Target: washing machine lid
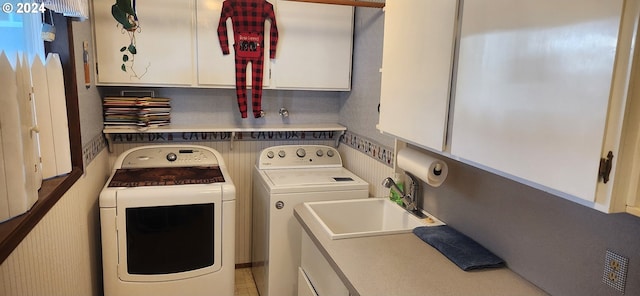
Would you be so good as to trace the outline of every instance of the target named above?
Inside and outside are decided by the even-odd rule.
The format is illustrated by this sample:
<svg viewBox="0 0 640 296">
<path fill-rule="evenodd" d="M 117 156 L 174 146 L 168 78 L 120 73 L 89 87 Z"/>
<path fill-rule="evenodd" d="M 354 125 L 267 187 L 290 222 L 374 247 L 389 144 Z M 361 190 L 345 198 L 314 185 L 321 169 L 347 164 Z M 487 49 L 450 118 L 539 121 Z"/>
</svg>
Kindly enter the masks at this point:
<svg viewBox="0 0 640 296">
<path fill-rule="evenodd" d="M 190 184 L 208 184 L 225 182 L 225 179 L 219 166 L 197 166 L 193 167 L 173 167 L 151 168 L 140 168 L 118 169 L 115 172 L 107 187 L 132 187 L 155 186 L 187 185 Z"/>
<path fill-rule="evenodd" d="M 296 169 L 266 170 L 262 171 L 270 188 L 272 193 L 299 192 L 321 191 L 340 190 L 357 190 L 359 189 L 368 190 L 368 183 L 343 167 L 339 168 L 305 169 Z"/>
</svg>

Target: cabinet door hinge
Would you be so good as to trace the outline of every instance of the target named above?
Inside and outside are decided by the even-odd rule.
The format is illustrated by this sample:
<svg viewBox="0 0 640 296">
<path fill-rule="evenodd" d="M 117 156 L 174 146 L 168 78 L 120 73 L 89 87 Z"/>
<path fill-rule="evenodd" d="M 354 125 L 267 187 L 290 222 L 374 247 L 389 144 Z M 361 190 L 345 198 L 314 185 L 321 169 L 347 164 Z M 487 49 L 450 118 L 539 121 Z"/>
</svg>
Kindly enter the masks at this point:
<svg viewBox="0 0 640 296">
<path fill-rule="evenodd" d="M 612 167 L 612 162 L 614 157 L 612 151 L 609 151 L 606 157 L 607 158 L 601 158 L 600 163 L 598 176 L 599 180 L 601 178 L 604 184 L 605 183 L 606 184 L 609 180 L 610 174 Z"/>
</svg>

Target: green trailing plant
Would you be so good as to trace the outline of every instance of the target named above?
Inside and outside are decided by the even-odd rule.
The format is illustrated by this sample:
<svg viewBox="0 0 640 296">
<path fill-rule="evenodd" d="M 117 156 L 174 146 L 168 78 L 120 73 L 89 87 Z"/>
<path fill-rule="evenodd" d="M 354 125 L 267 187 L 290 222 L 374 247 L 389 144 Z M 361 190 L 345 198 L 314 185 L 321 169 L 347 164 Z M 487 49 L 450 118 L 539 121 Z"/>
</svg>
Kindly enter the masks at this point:
<svg viewBox="0 0 640 296">
<path fill-rule="evenodd" d="M 147 67 L 142 75 L 138 75 L 134 69 L 135 56 L 137 55 L 138 51 L 136 45 L 136 33 L 140 33 L 140 26 L 137 15 L 131 0 L 116 0 L 116 3 L 111 8 L 111 13 L 113 17 L 117 22 L 123 33 L 127 33 L 130 41 L 128 45 L 123 46 L 119 49 L 122 54 L 122 62 L 120 69 L 124 72 L 128 72 L 128 68 L 133 73 L 132 77 L 142 78 L 146 72 L 149 66 Z"/>
</svg>

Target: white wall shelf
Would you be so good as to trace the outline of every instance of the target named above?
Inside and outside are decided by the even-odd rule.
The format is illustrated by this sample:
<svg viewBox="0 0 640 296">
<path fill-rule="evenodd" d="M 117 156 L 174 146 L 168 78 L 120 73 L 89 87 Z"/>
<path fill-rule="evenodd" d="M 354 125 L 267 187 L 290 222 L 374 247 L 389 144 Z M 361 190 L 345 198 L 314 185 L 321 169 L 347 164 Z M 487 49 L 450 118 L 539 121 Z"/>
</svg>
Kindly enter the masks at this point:
<svg viewBox="0 0 640 296">
<path fill-rule="evenodd" d="M 329 131 L 339 131 L 340 134 L 336 140 L 336 147 L 337 147 L 341 136 L 348 129 L 344 126 L 336 123 L 325 123 L 323 124 L 276 124 L 252 126 L 224 125 L 170 125 L 157 127 L 141 128 L 129 127 L 115 128 L 111 127 L 103 129 L 103 133 L 105 134 L 110 152 L 112 151 L 113 139 L 111 135 L 116 134 L 162 133 L 172 133 L 195 132 L 226 132 L 231 133 L 230 141 L 233 148 L 233 143 L 236 138 L 236 133 L 247 132 L 300 132 Z"/>
</svg>

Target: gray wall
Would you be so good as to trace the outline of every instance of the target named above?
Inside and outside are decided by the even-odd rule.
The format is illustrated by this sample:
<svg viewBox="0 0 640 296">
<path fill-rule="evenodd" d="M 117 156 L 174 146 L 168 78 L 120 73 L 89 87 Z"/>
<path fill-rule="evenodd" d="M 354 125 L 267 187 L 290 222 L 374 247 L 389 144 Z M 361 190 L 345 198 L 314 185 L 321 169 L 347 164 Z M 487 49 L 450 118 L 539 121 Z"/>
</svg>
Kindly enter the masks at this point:
<svg viewBox="0 0 640 296">
<path fill-rule="evenodd" d="M 621 295 L 602 283 L 605 251 L 609 249 L 630 259 L 626 295 L 640 295 L 640 218 L 624 214 L 605 214 L 507 179 L 452 160 L 447 160 L 450 169 L 448 178 L 440 188 L 432 188 L 423 183 L 423 198 L 424 208 L 462 232 L 470 236 L 506 260 L 511 269 L 553 295 Z M 339 120 L 354 132 L 393 147 L 392 139 L 375 131 L 380 83 L 379 69 L 381 64 L 384 14 L 378 9 L 366 9 L 358 8 L 356 14 L 356 32 L 354 54 L 353 91 L 342 99 Z"/>
<path fill-rule="evenodd" d="M 78 88 L 78 100 L 82 143 L 83 147 L 89 143 L 93 139 L 101 134 L 103 126 L 102 115 L 102 102 L 95 84 L 95 80 L 93 68 L 95 64 L 93 53 L 92 30 L 90 21 L 85 21 L 81 22 L 75 21 L 72 24 L 74 43 L 75 58 Z M 86 41 L 90 44 L 88 49 L 90 53 L 89 60 L 91 75 L 91 79 L 92 83 L 89 88 L 85 88 L 84 77 L 83 48 L 83 41 Z"/>
<path fill-rule="evenodd" d="M 629 265 L 626 290 L 626 295 L 640 295 L 640 218 L 626 214 L 605 214 L 533 188 L 484 171 L 453 160 L 447 160 L 449 167 L 448 177 L 441 187 L 435 188 L 423 184 L 423 207 L 453 227 L 473 238 L 505 260 L 510 268 L 552 295 L 619 295 L 621 294 L 602 283 L 605 254 L 607 249 L 629 258 Z"/>
<path fill-rule="evenodd" d="M 155 91 L 157 96 L 171 98 L 172 114 L 172 124 L 223 125 L 231 125 L 249 127 L 256 127 L 269 124 L 293 123 L 338 123 L 340 93 L 324 91 L 285 91 L 263 90 L 262 108 L 266 113 L 265 118 L 255 119 L 249 111 L 248 118 L 242 119 L 238 110 L 235 89 L 171 88 L 128 88 L 132 89 L 150 89 Z M 121 88 L 111 87 L 101 87 L 101 92 L 106 96 L 118 96 Z M 287 119 L 283 119 L 278 112 L 281 107 L 288 108 L 290 115 Z"/>
<path fill-rule="evenodd" d="M 371 8 L 356 8 L 352 83 L 352 92 L 342 94 L 340 113 L 340 123 L 348 127 L 350 131 L 368 138 L 388 147 L 394 147 L 394 142 L 392 137 L 380 133 L 376 128 L 378 121 L 378 105 L 380 101 L 380 89 L 381 73 L 384 19 L 384 13 L 381 9 Z"/>
</svg>

